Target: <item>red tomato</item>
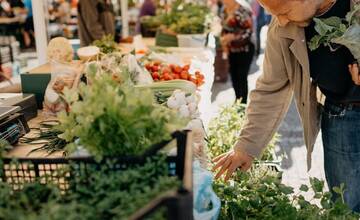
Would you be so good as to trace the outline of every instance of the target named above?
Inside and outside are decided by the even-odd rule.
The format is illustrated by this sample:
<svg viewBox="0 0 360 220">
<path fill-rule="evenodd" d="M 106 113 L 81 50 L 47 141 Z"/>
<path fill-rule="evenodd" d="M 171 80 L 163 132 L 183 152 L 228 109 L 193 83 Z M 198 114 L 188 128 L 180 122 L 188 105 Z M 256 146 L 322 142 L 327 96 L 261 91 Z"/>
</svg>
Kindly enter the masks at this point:
<svg viewBox="0 0 360 220">
<path fill-rule="evenodd" d="M 145 68 L 149 71 L 153 70 L 152 69 L 152 65 L 148 63 L 148 64 L 145 65 Z"/>
<path fill-rule="evenodd" d="M 187 80 L 189 75 L 187 71 L 182 71 L 180 74 L 180 78 L 186 80 Z"/>
<path fill-rule="evenodd" d="M 159 79 L 160 77 L 158 72 L 153 72 L 152 74 L 152 78 L 155 79 Z"/>
<path fill-rule="evenodd" d="M 190 69 L 190 65 L 185 65 L 183 68 L 183 70 L 188 71 Z"/>
<path fill-rule="evenodd" d="M 153 72 L 157 71 L 156 72 L 159 71 L 159 66 L 154 66 L 152 67 L 152 71 L 155 71 Z"/>
<path fill-rule="evenodd" d="M 182 72 L 182 68 L 178 66 L 175 66 L 174 70 L 172 70 L 176 73 L 181 73 Z"/>
<path fill-rule="evenodd" d="M 167 74 L 164 78 L 165 81 L 167 81 L 171 80 L 170 76 L 168 75 Z"/>
<path fill-rule="evenodd" d="M 170 64 L 169 66 L 172 71 L 175 69 L 175 65 L 174 64 Z"/>
<path fill-rule="evenodd" d="M 196 82 L 197 80 L 197 85 L 200 86 L 204 84 L 204 81 L 201 79 L 197 79 Z"/>
<path fill-rule="evenodd" d="M 161 63 L 161 61 L 154 61 L 154 65 L 159 66 Z"/>
</svg>

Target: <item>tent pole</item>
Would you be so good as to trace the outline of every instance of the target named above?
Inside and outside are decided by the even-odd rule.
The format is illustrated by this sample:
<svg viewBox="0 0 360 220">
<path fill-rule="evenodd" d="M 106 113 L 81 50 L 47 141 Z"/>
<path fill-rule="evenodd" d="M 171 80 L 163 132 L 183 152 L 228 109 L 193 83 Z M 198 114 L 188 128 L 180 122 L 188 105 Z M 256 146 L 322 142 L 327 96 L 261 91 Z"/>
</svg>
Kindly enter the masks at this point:
<svg viewBox="0 0 360 220">
<path fill-rule="evenodd" d="M 47 30 L 45 15 L 45 11 L 44 2 L 43 0 L 32 0 L 33 19 L 35 32 L 35 36 L 36 48 L 38 59 L 39 65 L 41 65 L 47 62 L 47 58 L 46 51 L 48 41 Z"/>
</svg>

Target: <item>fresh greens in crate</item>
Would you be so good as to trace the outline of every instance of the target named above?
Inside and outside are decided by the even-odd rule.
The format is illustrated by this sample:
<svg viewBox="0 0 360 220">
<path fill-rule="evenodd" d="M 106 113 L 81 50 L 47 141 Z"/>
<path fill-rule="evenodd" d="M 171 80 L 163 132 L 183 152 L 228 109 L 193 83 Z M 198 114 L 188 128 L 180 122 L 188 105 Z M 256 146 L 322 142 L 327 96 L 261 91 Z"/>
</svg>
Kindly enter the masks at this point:
<svg viewBox="0 0 360 220">
<path fill-rule="evenodd" d="M 202 34 L 207 32 L 210 28 L 213 16 L 208 6 L 197 3 L 185 3 L 181 1 L 176 1 L 172 6 L 171 10 L 167 13 L 160 14 L 155 17 L 144 19 L 149 23 L 153 25 L 157 25 L 161 24 L 167 28 L 172 32 L 178 34 Z"/>
<path fill-rule="evenodd" d="M 98 73 L 96 67 L 93 71 L 87 74 L 92 82 L 91 87 L 81 83 L 77 91 L 69 90 L 64 90 L 64 97 L 69 105 L 70 112 L 62 112 L 57 116 L 61 124 L 57 127 L 64 133 L 59 136 L 69 142 L 77 138 L 79 139 L 79 144 L 89 151 L 96 159 L 100 159 L 105 156 L 136 155 L 143 153 L 146 149 L 152 145 L 171 138 L 171 133 L 183 127 L 183 122 L 177 117 L 176 113 L 165 107 L 155 104 L 155 99 L 153 93 L 149 90 L 140 90 L 125 84 L 118 84 L 109 74 L 102 74 L 95 76 Z M 74 143 L 70 143 L 66 148 L 70 152 L 76 151 L 77 147 Z"/>
<path fill-rule="evenodd" d="M 309 48 L 312 50 L 316 50 L 320 45 L 329 46 L 332 50 L 336 50 L 336 44 L 344 46 L 348 48 L 351 52 L 359 64 L 360 62 L 360 4 L 356 4 L 353 9 L 347 14 L 346 19 L 342 19 L 338 17 L 332 17 L 324 19 L 314 18 L 315 24 L 316 22 L 315 29 L 318 34 L 311 39 L 309 43 Z"/>
<path fill-rule="evenodd" d="M 63 194 L 58 188 L 55 183 L 46 185 L 42 184 L 40 179 L 33 183 L 26 183 L 21 190 L 13 191 L 11 185 L 4 182 L 0 182 L 0 219 L 13 220 L 61 220 L 65 219 L 76 220 L 120 219 L 127 219 L 133 214 L 141 208 L 163 193 L 172 190 L 176 190 L 180 185 L 179 180 L 175 177 L 169 177 L 164 155 L 159 157 L 150 159 L 142 166 L 136 166 L 120 172 L 107 172 L 107 169 L 101 170 L 89 168 L 86 173 L 79 173 L 75 178 L 71 180 L 70 184 L 77 186 Z M 152 217 L 146 219 L 165 219 L 166 214 L 162 208 L 160 211 L 155 213 Z"/>
</svg>

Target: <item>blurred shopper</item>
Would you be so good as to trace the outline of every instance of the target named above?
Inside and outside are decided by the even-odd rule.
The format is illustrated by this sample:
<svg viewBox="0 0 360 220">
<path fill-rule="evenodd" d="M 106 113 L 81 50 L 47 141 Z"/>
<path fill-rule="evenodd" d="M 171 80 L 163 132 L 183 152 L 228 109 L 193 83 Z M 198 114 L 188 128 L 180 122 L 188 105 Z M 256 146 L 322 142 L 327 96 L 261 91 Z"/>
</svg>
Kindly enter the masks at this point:
<svg viewBox="0 0 360 220">
<path fill-rule="evenodd" d="M 34 26 L 33 21 L 32 4 L 32 0 L 24 0 L 24 4 L 27 10 L 27 17 L 24 26 L 24 41 L 25 47 L 29 47 L 33 45 L 31 44 L 34 43 Z"/>
<path fill-rule="evenodd" d="M 108 34 L 115 35 L 115 20 L 114 16 L 113 7 L 110 0 L 80 0 L 78 6 L 78 14 L 79 34 L 81 42 L 81 46 L 86 46 L 90 44 L 95 40 L 100 39 L 105 35 L 110 35 Z"/>
<path fill-rule="evenodd" d="M 156 5 L 154 1 L 152 0 L 145 0 L 141 7 L 140 11 L 140 15 L 139 15 L 140 17 L 145 16 L 155 16 L 156 14 Z"/>
<path fill-rule="evenodd" d="M 12 9 L 10 3 L 6 0 L 0 0 L 0 17 L 13 17 L 14 15 L 12 11 Z"/>
<path fill-rule="evenodd" d="M 136 28 L 136 32 L 139 33 L 143 31 L 141 25 L 141 17 L 148 16 L 155 16 L 156 14 L 156 2 L 155 4 L 154 0 L 144 0 L 144 1 L 140 9 L 139 17 Z"/>
<path fill-rule="evenodd" d="M 251 37 L 253 32 L 253 25 L 251 8 L 246 1 L 238 0 L 240 1 L 232 0 L 223 0 L 224 8 L 222 17 L 223 19 L 223 29 L 221 39 L 224 53 L 228 56 L 230 73 L 234 90 L 236 95 L 236 99 L 241 99 L 242 103 L 246 103 L 248 94 L 248 83 L 247 78 L 253 58 L 255 49 L 254 45 L 251 41 Z"/>
<path fill-rule="evenodd" d="M 56 14 L 57 20 L 58 20 L 60 24 L 66 24 L 70 21 L 71 17 L 71 6 L 69 2 L 65 0 L 58 0 L 58 5 Z"/>
<path fill-rule="evenodd" d="M 261 51 L 261 40 L 260 35 L 262 27 L 263 27 L 269 24 L 271 20 L 271 16 L 268 14 L 266 12 L 263 7 L 260 6 L 259 9 L 256 19 L 257 23 L 256 28 L 256 53 L 257 57 L 260 53 Z"/>
<path fill-rule="evenodd" d="M 260 158 L 262 152 L 273 136 L 287 112 L 293 96 L 295 99 L 303 127 L 304 138 L 307 150 L 307 163 L 309 170 L 311 166 L 311 157 L 318 134 L 321 128 L 324 154 L 324 166 L 326 178 L 329 188 L 333 194 L 333 200 L 337 199 L 340 195 L 334 192 L 334 188 L 344 184 L 346 189 L 340 198 L 353 210 L 360 213 L 360 134 L 357 129 L 360 124 L 360 79 L 359 67 L 350 51 L 345 47 L 340 47 L 334 51 L 330 47 L 322 45 L 314 51 L 309 50 L 307 42 L 316 35 L 314 17 L 325 19 L 335 16 L 343 19 L 355 4 L 360 4 L 360 0 L 295 0 L 291 1 L 277 0 L 258 0 L 275 18 L 269 27 L 262 74 L 258 79 L 256 85 L 250 96 L 250 102 L 246 111 L 246 122 L 243 126 L 239 139 L 232 150 L 214 159 L 216 163 L 214 170 L 220 168 L 216 178 L 226 173 L 225 180 L 229 179 L 233 172 L 239 167 L 243 171 L 249 170 L 255 158 Z"/>
</svg>

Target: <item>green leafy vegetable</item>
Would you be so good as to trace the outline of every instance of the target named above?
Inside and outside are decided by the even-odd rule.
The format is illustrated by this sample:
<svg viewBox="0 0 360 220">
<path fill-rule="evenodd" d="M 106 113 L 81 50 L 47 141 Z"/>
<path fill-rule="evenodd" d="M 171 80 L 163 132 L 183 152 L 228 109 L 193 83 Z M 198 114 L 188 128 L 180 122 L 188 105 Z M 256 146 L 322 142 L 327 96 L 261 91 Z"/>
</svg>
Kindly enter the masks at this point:
<svg viewBox="0 0 360 220">
<path fill-rule="evenodd" d="M 94 46 L 96 46 L 101 49 L 100 50 L 102 53 L 107 54 L 115 52 L 119 52 L 120 50 L 118 44 L 115 42 L 114 37 L 113 35 L 105 35 L 107 36 L 103 36 L 102 39 L 98 40 L 96 40 L 91 44 Z"/>
<path fill-rule="evenodd" d="M 135 155 L 143 153 L 149 146 L 170 138 L 171 133 L 176 130 L 181 129 L 184 125 L 176 113 L 167 108 L 155 104 L 154 94 L 149 90 L 140 90 L 126 84 L 120 85 L 116 82 L 108 74 L 101 74 L 96 78 L 90 74 L 89 76 L 92 82 L 91 86 L 80 84 L 78 91 L 66 90 L 64 92 L 65 99 L 70 106 L 70 113 L 63 112 L 58 115 L 60 123 L 58 129 L 64 133 L 59 136 L 69 142 L 79 137 L 79 144 L 85 148 L 94 156 L 99 159 L 105 156 Z M 66 149 L 70 152 L 76 151 L 76 147 L 73 143 L 68 145 Z"/>
<path fill-rule="evenodd" d="M 329 46 L 332 50 L 336 50 L 336 46 L 334 44 L 342 45 L 348 48 L 351 52 L 359 64 L 360 62 L 360 14 L 359 16 L 360 8 L 360 4 L 356 4 L 352 10 L 347 14 L 346 19 L 341 19 L 337 17 L 333 17 L 322 19 L 314 18 L 315 24 L 316 22 L 315 29 L 318 34 L 311 39 L 309 43 L 309 48 L 312 50 L 316 50 L 320 45 Z"/>
</svg>

